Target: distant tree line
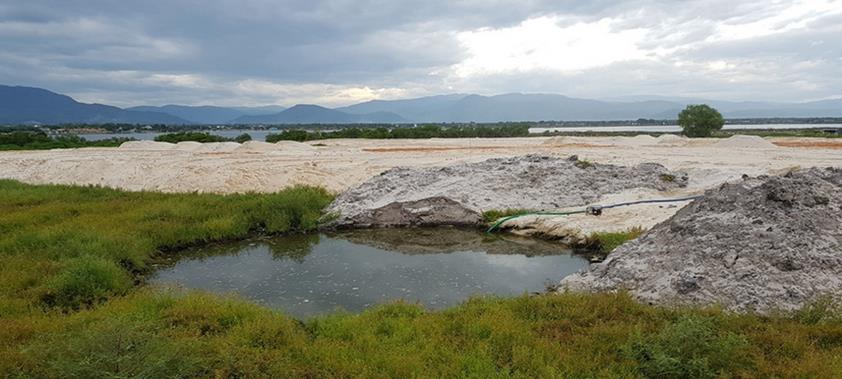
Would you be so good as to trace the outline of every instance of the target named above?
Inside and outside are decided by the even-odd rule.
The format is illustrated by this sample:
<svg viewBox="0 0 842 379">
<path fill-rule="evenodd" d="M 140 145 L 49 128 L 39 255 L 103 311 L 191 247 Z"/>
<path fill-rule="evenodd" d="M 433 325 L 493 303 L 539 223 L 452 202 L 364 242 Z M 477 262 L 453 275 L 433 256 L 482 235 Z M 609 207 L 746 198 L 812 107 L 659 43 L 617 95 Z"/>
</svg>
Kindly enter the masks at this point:
<svg viewBox="0 0 842 379">
<path fill-rule="evenodd" d="M 252 140 L 252 138 L 249 134 L 245 133 L 239 135 L 233 138 L 228 138 L 203 132 L 179 132 L 175 133 L 162 134 L 155 137 L 154 140 L 160 142 L 178 143 L 179 142 L 191 141 L 203 143 L 214 142 L 234 142 L 241 143 Z"/>
<path fill-rule="evenodd" d="M 342 138 L 385 139 L 413 139 L 436 138 L 482 138 L 505 137 L 524 137 L 529 136 L 529 125 L 524 124 L 496 127 L 451 127 L 447 128 L 437 125 L 426 125 L 410 128 L 348 128 L 332 131 L 311 131 L 296 129 L 285 130 L 281 132 L 267 135 L 266 141 L 272 143 L 283 140 L 302 141 Z"/>
<path fill-rule="evenodd" d="M 12 132 L 0 132 L 0 150 L 41 150 L 63 148 L 102 147 L 115 147 L 125 142 L 135 140 L 130 138 L 115 138 L 93 141 L 89 141 L 76 135 L 49 136 L 45 132 L 39 131 L 14 131 Z"/>
</svg>

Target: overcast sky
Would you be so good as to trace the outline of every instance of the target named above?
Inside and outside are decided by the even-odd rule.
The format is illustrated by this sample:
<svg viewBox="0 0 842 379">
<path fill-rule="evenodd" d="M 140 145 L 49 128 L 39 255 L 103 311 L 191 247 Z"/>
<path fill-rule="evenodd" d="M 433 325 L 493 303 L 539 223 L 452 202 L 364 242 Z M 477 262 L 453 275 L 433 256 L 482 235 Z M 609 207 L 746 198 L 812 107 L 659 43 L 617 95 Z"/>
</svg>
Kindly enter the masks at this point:
<svg viewBox="0 0 842 379">
<path fill-rule="evenodd" d="M 759 1 L 719 0 L 696 1 L 430 0 L 275 0 L 143 0 L 0 0 L 0 84 L 41 86 L 89 102 L 101 102 L 120 106 L 175 103 L 186 104 L 245 105 L 315 103 L 333 107 L 373 99 L 391 99 L 450 93 L 557 93 L 575 97 L 608 98 L 634 95 L 690 96 L 731 100 L 800 101 L 842 97 L 842 1 Z"/>
</svg>

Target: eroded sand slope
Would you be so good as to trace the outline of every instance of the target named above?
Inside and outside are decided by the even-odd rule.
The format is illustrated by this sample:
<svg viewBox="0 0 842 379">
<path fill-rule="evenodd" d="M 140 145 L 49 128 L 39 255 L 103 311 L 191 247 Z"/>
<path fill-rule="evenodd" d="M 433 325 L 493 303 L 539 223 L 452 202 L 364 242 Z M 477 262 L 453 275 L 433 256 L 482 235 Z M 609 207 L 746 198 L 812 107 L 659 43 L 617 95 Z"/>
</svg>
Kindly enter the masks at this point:
<svg viewBox="0 0 842 379">
<path fill-rule="evenodd" d="M 619 247 L 603 262 L 591 266 L 588 271 L 569 276 L 562 281 L 562 286 L 572 290 L 597 291 L 628 290 L 633 296 L 651 303 L 720 304 L 729 309 L 744 311 L 794 310 L 822 295 L 838 294 L 842 286 L 842 168 L 813 168 L 791 172 L 782 176 L 751 178 L 715 188 L 642 236 Z"/>
</svg>

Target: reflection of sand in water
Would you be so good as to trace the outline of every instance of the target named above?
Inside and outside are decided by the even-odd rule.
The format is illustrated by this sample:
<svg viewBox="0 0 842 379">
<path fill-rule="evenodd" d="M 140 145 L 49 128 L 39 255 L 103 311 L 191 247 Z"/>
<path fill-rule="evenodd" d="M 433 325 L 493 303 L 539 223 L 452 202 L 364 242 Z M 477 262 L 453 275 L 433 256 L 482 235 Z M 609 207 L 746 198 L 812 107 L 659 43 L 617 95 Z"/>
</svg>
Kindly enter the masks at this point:
<svg viewBox="0 0 842 379">
<path fill-rule="evenodd" d="M 447 253 L 470 251 L 482 251 L 491 254 L 515 254 L 531 256 L 564 255 L 573 252 L 558 243 L 509 235 L 488 235 L 479 230 L 444 227 L 438 228 L 396 228 L 368 229 L 340 231 L 330 233 L 329 237 L 347 240 L 353 243 L 365 245 L 405 254 L 424 254 Z"/>
</svg>

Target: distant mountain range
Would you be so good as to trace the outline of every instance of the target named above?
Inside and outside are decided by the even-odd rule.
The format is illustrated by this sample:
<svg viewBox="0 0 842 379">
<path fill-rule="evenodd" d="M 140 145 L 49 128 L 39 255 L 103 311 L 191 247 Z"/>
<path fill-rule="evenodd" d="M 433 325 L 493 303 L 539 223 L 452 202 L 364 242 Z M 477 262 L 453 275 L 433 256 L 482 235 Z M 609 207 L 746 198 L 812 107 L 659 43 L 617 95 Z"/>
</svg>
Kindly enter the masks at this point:
<svg viewBox="0 0 842 379">
<path fill-rule="evenodd" d="M 706 103 L 720 110 L 726 118 L 819 117 L 842 117 L 842 99 L 797 103 L 753 102 L 732 102 L 701 99 L 653 96 L 632 96 L 598 100 L 574 98 L 555 94 L 520 94 L 516 93 L 491 96 L 467 94 L 452 94 L 401 100 L 375 100 L 333 109 L 315 105 L 300 104 L 289 108 L 278 106 L 249 107 L 187 106 L 179 105 L 141 106 L 124 109 L 106 105 L 80 103 L 67 96 L 37 88 L 0 85 L 0 124 L 117 123 L 152 124 L 284 124 L 395 123 L 440 122 L 554 121 L 558 120 L 575 121 L 656 119 L 675 119 L 678 113 L 688 104 Z"/>
<path fill-rule="evenodd" d="M 107 105 L 79 103 L 68 96 L 57 94 L 43 89 L 28 87 L 13 87 L 0 85 L 0 124 L 39 124 L 84 123 L 96 124 L 107 123 L 144 123 L 185 124 L 189 122 L 176 116 L 164 113 L 140 111 L 131 111 Z"/>
<path fill-rule="evenodd" d="M 278 113 L 267 115 L 243 116 L 233 120 L 232 123 L 249 124 L 304 124 L 325 123 L 330 124 L 353 123 L 406 123 L 408 120 L 390 111 L 379 111 L 363 113 L 351 113 L 323 107 L 316 105 L 300 104 Z"/>
</svg>

